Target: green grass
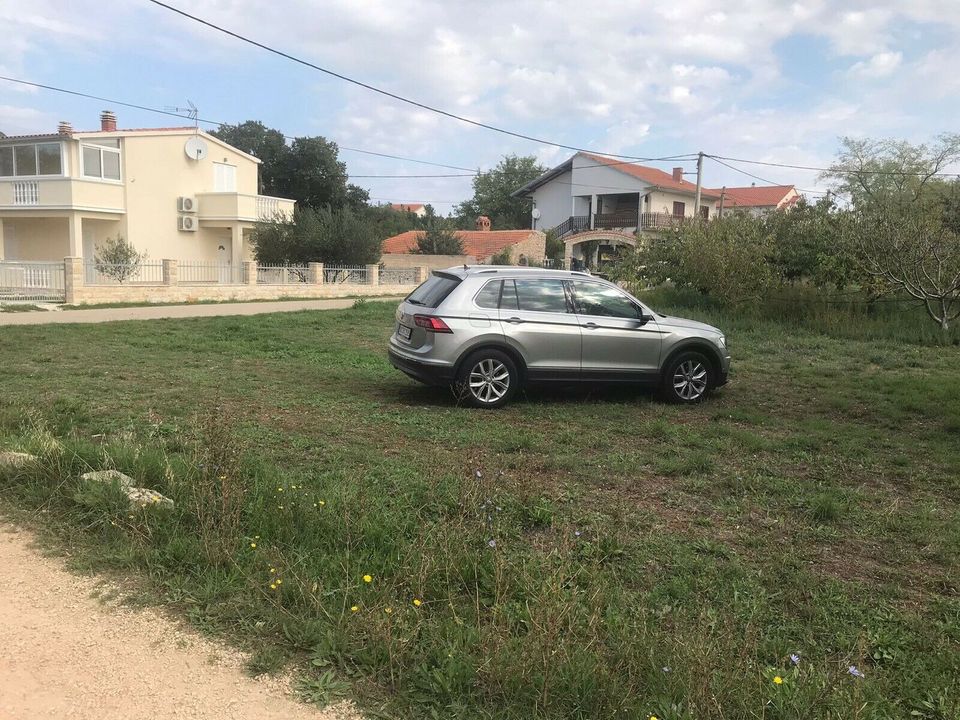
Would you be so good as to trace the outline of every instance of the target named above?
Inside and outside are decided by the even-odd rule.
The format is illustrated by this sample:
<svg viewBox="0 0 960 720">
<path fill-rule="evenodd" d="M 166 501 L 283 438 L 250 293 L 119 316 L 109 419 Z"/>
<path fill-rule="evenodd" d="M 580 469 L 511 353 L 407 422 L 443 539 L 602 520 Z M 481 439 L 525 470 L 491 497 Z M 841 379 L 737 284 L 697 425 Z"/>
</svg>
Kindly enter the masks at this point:
<svg viewBox="0 0 960 720">
<path fill-rule="evenodd" d="M 30 303 L 21 303 L 0 303 L 0 313 L 34 312 L 41 312 L 46 311 L 46 308 Z"/>
<path fill-rule="evenodd" d="M 330 300 L 361 299 L 375 301 L 383 298 L 357 295 L 346 295 L 335 297 L 324 296 L 314 297 L 295 297 L 283 296 L 267 299 L 239 299 L 217 300 L 196 300 L 177 302 L 125 302 L 103 303 L 83 303 L 75 305 L 63 305 L 62 309 L 77 310 L 167 306 L 200 305 L 241 304 L 279 302 L 293 302 L 317 300 Z"/>
<path fill-rule="evenodd" d="M 182 612 L 194 625 L 253 649 L 250 672 L 293 667 L 305 699 L 325 702 L 352 692 L 375 717 L 512 718 L 916 718 L 957 719 L 960 707 L 960 349 L 905 314 L 876 317 L 853 309 L 820 326 L 815 311 L 757 316 L 705 306 L 679 307 L 679 297 L 660 295 L 658 308 L 714 322 L 726 330 L 734 359 L 731 383 L 701 407 L 662 405 L 640 390 L 535 391 L 497 412 L 458 408 L 447 391 L 420 387 L 390 368 L 383 356 L 394 306 L 370 301 L 350 310 L 101 325 L 5 327 L 0 345 L 0 430 L 5 448 L 36 451 L 44 458 L 37 468 L 0 474 L 0 496 L 8 509 L 53 536 L 80 568 L 138 577 L 151 599 Z M 90 467 L 116 467 L 176 500 L 173 513 L 127 512 L 110 489 L 84 487 L 76 478 Z"/>
</svg>

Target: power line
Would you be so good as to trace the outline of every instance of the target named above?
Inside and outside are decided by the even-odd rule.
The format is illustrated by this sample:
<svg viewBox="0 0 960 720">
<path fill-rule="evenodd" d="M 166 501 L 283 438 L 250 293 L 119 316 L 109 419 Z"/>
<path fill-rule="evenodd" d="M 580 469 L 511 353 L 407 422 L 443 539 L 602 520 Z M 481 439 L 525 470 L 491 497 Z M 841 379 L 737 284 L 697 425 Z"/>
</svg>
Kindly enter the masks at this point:
<svg viewBox="0 0 960 720">
<path fill-rule="evenodd" d="M 709 155 L 704 155 L 719 164 L 747 176 L 771 186 L 782 186 L 782 184 L 761 177 L 736 167 L 727 163 L 715 156 Z M 830 193 L 822 191 L 805 189 L 801 188 L 795 188 L 801 192 L 816 195 L 826 195 Z"/>
<path fill-rule="evenodd" d="M 546 140 L 465 117 L 412 99 L 383 89 L 321 66 L 245 36 L 158 0 L 147 0 L 151 3 L 224 34 L 296 63 L 381 95 L 436 114 L 484 129 L 540 144 L 581 152 L 594 152 L 601 155 L 639 161 L 650 161 L 654 158 L 649 158 L 597 151 L 591 151 L 584 148 Z"/>
<path fill-rule="evenodd" d="M 907 175 L 924 177 L 928 176 L 933 177 L 939 176 L 948 177 L 960 176 L 958 172 L 942 172 L 932 173 L 908 171 L 889 171 L 859 169 L 849 170 L 809 166 L 767 161 L 752 160 L 713 155 L 707 155 L 717 161 L 724 160 L 773 167 L 835 173 L 840 174 L 860 174 L 902 176 Z"/>
</svg>

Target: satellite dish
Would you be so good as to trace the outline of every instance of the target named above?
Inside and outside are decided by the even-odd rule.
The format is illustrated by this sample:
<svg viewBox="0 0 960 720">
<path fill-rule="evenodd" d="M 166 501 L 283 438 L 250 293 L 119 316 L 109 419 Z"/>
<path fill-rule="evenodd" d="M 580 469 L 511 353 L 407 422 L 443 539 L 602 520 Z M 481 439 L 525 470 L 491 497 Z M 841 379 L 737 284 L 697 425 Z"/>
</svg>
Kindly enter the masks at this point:
<svg viewBox="0 0 960 720">
<path fill-rule="evenodd" d="M 534 220 L 535 219 L 540 219 L 541 216 L 541 212 L 539 208 L 533 208 L 531 213 Z"/>
<path fill-rule="evenodd" d="M 193 160 L 202 160 L 207 156 L 208 150 L 207 143 L 198 136 L 195 135 L 191 137 L 186 141 L 184 149 L 187 157 Z"/>
</svg>

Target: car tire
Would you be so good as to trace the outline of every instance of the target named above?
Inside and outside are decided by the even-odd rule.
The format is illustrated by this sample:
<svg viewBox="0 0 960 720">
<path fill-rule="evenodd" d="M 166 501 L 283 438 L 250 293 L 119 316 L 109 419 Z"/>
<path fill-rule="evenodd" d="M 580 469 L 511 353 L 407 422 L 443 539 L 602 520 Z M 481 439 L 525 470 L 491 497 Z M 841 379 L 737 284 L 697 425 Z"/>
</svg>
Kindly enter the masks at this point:
<svg viewBox="0 0 960 720">
<path fill-rule="evenodd" d="M 705 355 L 696 351 L 684 351 L 673 357 L 665 368 L 661 382 L 661 397 L 666 401 L 677 404 L 694 404 L 702 402 L 715 385 L 714 367 Z"/>
<path fill-rule="evenodd" d="M 513 397 L 520 383 L 520 374 L 515 363 L 511 357 L 502 351 L 490 348 L 472 353 L 461 364 L 454 389 L 459 400 L 473 407 L 485 409 L 493 409 L 503 406 Z"/>
</svg>

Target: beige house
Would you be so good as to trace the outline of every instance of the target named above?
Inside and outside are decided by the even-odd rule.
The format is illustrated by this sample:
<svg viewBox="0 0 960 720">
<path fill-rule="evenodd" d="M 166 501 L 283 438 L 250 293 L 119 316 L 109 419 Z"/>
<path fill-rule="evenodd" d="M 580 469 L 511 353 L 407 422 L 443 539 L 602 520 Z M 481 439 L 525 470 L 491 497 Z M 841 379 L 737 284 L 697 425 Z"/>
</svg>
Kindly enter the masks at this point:
<svg viewBox="0 0 960 720">
<path fill-rule="evenodd" d="M 695 207 L 696 184 L 683 178 L 683 168 L 676 168 L 670 173 L 658 169 L 583 152 L 579 153 L 514 192 L 513 196 L 532 200 L 532 227 L 553 231 L 566 242 L 565 259 L 593 265 L 614 254 L 618 246 L 636 244 L 636 234 L 662 230 L 694 218 L 697 213 L 705 219 L 715 218 L 719 192 L 702 188 L 699 211 Z"/>
<path fill-rule="evenodd" d="M 68 256 L 92 259 L 98 245 L 108 237 L 123 236 L 152 259 L 170 258 L 186 261 L 228 262 L 237 267 L 250 256 L 249 234 L 258 220 L 293 212 L 294 201 L 257 195 L 259 160 L 194 127 L 119 130 L 113 112 L 104 111 L 98 131 L 74 131 L 68 123 L 61 123 L 57 133 L 0 138 L 0 260 L 60 260 Z"/>
</svg>

